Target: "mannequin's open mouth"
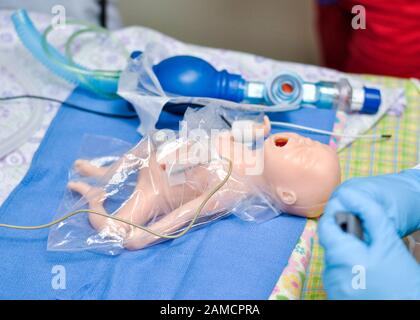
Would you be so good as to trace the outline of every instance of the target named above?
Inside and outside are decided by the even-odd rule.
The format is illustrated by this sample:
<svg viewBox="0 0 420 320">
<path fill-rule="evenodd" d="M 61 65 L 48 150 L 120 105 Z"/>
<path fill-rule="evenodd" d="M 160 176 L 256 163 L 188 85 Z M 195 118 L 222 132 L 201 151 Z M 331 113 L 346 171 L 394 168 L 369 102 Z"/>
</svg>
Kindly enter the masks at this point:
<svg viewBox="0 0 420 320">
<path fill-rule="evenodd" d="M 274 141 L 276 146 L 279 147 L 284 147 L 288 142 L 288 138 L 284 137 L 276 137 Z"/>
</svg>

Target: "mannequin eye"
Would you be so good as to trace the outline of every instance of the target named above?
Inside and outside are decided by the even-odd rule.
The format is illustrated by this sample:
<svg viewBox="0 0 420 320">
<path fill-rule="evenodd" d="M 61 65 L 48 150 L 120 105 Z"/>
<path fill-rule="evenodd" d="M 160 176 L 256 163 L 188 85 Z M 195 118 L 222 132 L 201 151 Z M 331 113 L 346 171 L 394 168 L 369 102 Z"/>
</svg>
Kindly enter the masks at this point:
<svg viewBox="0 0 420 320">
<path fill-rule="evenodd" d="M 278 147 L 284 147 L 288 142 L 288 138 L 282 137 L 280 137 L 275 139 L 275 145 Z"/>
</svg>

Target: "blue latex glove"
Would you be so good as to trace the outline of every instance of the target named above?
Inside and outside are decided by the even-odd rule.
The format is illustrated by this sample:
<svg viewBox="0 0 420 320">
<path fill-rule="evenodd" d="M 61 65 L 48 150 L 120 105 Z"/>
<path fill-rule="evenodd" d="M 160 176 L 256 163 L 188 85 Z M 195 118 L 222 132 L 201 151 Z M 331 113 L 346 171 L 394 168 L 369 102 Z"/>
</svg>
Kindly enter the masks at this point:
<svg viewBox="0 0 420 320">
<path fill-rule="evenodd" d="M 397 174 L 391 174 L 365 178 L 357 178 L 349 180 L 342 184 L 333 195 L 332 198 L 336 198 L 343 199 L 347 197 L 347 191 L 353 191 L 363 195 L 358 200 L 358 202 L 369 199 L 377 203 L 382 209 L 384 214 L 392 220 L 399 235 L 403 237 L 408 235 L 415 231 L 420 229 L 420 170 L 414 169 L 410 169 Z M 361 206 L 362 213 L 367 214 L 368 206 Z"/>
<path fill-rule="evenodd" d="M 333 194 L 320 221 L 319 230 L 320 241 L 325 250 L 324 286 L 329 297 L 333 299 L 420 299 L 420 266 L 410 254 L 400 238 L 420 228 L 420 170 L 408 170 L 399 174 L 353 179 L 342 184 Z M 335 221 L 335 213 L 340 212 L 352 212 L 361 219 L 365 235 L 365 243 L 353 236 L 342 231 Z M 364 277 L 366 286 L 361 285 Z"/>
</svg>

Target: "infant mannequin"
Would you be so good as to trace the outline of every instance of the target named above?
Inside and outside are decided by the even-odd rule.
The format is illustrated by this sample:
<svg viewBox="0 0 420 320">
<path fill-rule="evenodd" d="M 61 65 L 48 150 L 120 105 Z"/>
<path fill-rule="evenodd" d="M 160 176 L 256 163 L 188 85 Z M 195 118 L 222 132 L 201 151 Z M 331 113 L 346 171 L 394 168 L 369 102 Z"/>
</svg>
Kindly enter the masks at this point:
<svg viewBox="0 0 420 320">
<path fill-rule="evenodd" d="M 186 227 L 193 218 L 198 208 L 206 199 L 217 184 L 226 177 L 228 162 L 232 164 L 232 174 L 220 190 L 210 198 L 200 213 L 199 218 L 217 216 L 230 211 L 238 201 L 253 195 L 257 189 L 269 193 L 271 199 L 281 211 L 305 217 L 318 217 L 322 212 L 325 204 L 333 190 L 340 182 L 340 170 L 337 154 L 328 146 L 293 133 L 280 133 L 267 136 L 271 129 L 269 119 L 265 117 L 263 125 L 254 125 L 250 134 L 255 140 L 260 135 L 267 137 L 260 148 L 249 147 L 249 141 L 238 133 L 234 124 L 231 131 L 223 131 L 210 140 L 219 160 L 202 165 L 193 166 L 184 172 L 186 177 L 184 182 L 174 184 L 167 172 L 168 158 L 177 159 L 185 158 L 186 152 L 177 150 L 162 156 L 162 152 L 152 150 L 141 143 L 125 155 L 116 163 L 109 167 L 97 167 L 85 160 L 76 160 L 75 169 L 83 176 L 99 177 L 103 180 L 111 179 L 128 168 L 140 168 L 134 190 L 129 199 L 113 215 L 145 227 L 159 234 L 174 234 Z M 157 242 L 160 238 L 145 231 L 107 218 L 89 213 L 89 222 L 98 231 L 121 237 L 125 248 L 132 250 L 140 249 Z M 68 187 L 72 190 L 79 193 L 87 199 L 90 210 L 107 214 L 104 205 L 106 199 L 105 190 L 82 182 L 69 182 Z"/>
</svg>

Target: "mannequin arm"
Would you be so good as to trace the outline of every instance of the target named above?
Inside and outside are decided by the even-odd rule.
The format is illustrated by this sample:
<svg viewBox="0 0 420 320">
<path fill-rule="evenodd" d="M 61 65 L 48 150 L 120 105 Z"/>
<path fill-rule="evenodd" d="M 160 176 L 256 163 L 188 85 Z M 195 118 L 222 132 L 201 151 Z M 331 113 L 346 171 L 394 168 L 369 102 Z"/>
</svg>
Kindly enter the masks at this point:
<svg viewBox="0 0 420 320">
<path fill-rule="evenodd" d="M 257 126 L 257 129 L 262 129 L 264 132 L 264 137 L 266 137 L 270 134 L 271 130 L 271 123 L 268 117 L 269 116 L 264 116 L 264 121 L 262 125 Z"/>
</svg>

